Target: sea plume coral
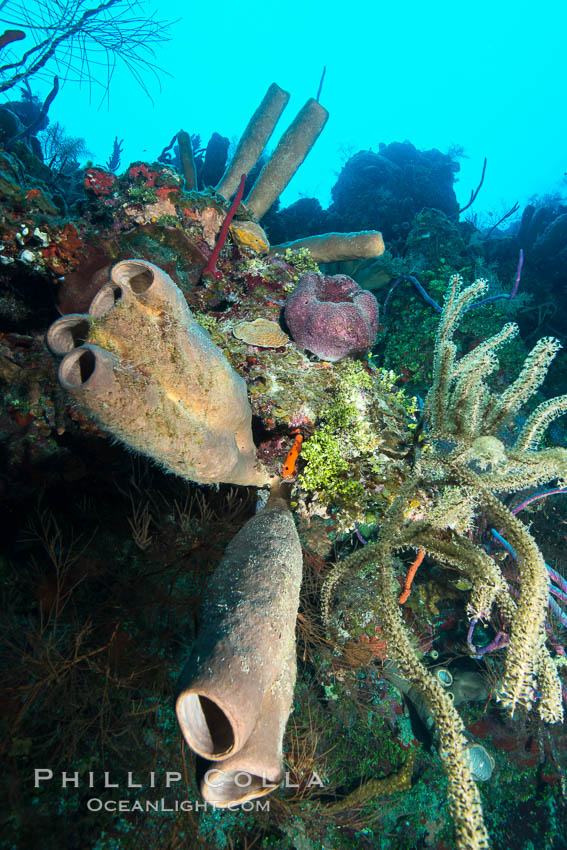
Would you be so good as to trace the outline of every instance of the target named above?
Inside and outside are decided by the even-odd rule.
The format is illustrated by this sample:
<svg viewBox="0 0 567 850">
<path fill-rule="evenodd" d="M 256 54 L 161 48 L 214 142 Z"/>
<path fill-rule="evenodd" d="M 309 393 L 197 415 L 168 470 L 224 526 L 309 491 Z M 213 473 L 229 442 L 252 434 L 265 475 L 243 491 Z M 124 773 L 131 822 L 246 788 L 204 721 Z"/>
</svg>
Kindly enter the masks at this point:
<svg viewBox="0 0 567 850">
<path fill-rule="evenodd" d="M 558 723 L 563 717 L 561 684 L 554 660 L 546 646 L 545 621 L 548 603 L 549 576 L 540 551 L 529 531 L 500 500 L 499 494 L 567 477 L 567 449 L 538 447 L 546 427 L 567 408 L 566 396 L 544 402 L 530 415 L 512 446 L 505 445 L 501 432 L 541 384 L 559 345 L 555 339 L 541 339 L 529 354 L 517 379 L 500 395 L 493 393 L 486 379 L 498 367 L 497 350 L 518 332 L 511 324 L 459 359 L 453 334 L 462 315 L 487 289 L 483 279 L 464 289 L 460 276 L 452 277 L 436 338 L 433 382 L 425 404 L 425 420 L 429 429 L 423 445 L 416 443 L 413 463 L 384 516 L 376 540 L 337 564 L 322 589 L 323 618 L 331 635 L 338 633 L 333 614 L 333 598 L 340 594 L 340 586 L 364 573 L 391 659 L 435 720 L 440 752 L 448 775 L 450 804 L 459 848 L 488 848 L 488 836 L 483 820 L 480 798 L 471 768 L 463 722 L 443 688 L 420 661 L 401 614 L 394 552 L 406 549 L 421 551 L 437 562 L 459 571 L 471 584 L 467 612 L 472 625 L 489 618 L 494 608 L 501 614 L 509 631 L 504 670 L 496 690 L 496 698 L 513 716 L 520 706 L 529 711 L 535 705 L 543 722 Z M 471 517 L 482 509 L 505 535 L 518 554 L 518 599 L 514 598 L 496 560 L 468 536 Z M 417 504 L 419 520 L 409 506 Z"/>
<path fill-rule="evenodd" d="M 544 338 L 538 341 L 526 359 L 517 379 L 499 397 L 490 391 L 485 379 L 499 366 L 496 351 L 519 330 L 509 323 L 498 333 L 458 360 L 452 334 L 464 310 L 486 291 L 486 281 L 480 280 L 463 290 L 461 278 L 453 276 L 437 335 L 433 382 L 426 404 L 434 450 L 429 458 L 422 457 L 421 472 L 427 476 L 446 477 L 469 489 L 508 538 L 519 554 L 520 596 L 517 605 L 508 599 L 505 604 L 512 622 L 505 669 L 499 691 L 500 700 L 513 712 L 519 703 L 530 709 L 536 694 L 534 684 L 541 669 L 544 680 L 539 708 L 542 718 L 552 722 L 562 719 L 561 693 L 557 674 L 550 681 L 547 655 L 543 646 L 549 584 L 547 569 L 537 545 L 526 528 L 498 499 L 497 494 L 509 492 L 567 477 L 567 450 L 560 448 L 538 449 L 544 431 L 554 418 L 565 411 L 566 397 L 562 396 L 543 403 L 529 417 L 513 445 L 508 448 L 497 436 L 542 384 L 550 364 L 560 347 L 556 339 Z M 493 577 L 476 575 L 474 597 L 484 599 L 482 606 L 472 605 L 472 616 L 487 617 L 496 598 L 503 602 L 503 591 L 494 586 Z"/>
</svg>

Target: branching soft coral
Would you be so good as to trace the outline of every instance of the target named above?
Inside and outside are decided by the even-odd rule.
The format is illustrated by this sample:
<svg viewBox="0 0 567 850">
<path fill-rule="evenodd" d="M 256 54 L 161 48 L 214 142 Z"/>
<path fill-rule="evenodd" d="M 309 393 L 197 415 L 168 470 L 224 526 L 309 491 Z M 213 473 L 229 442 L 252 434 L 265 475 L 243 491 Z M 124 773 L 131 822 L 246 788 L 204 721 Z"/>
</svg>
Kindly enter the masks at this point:
<svg viewBox="0 0 567 850">
<path fill-rule="evenodd" d="M 535 682 L 543 659 L 544 625 L 547 608 L 549 581 L 547 570 L 537 545 L 525 527 L 501 502 L 496 495 L 567 478 L 567 451 L 562 448 L 538 449 L 547 426 L 567 408 L 567 395 L 543 403 L 528 418 L 513 446 L 508 447 L 497 436 L 542 384 L 550 364 L 560 347 L 556 339 L 548 338 L 539 340 L 527 357 L 517 379 L 499 396 L 491 392 L 486 380 L 498 367 L 497 350 L 517 333 L 517 326 L 510 324 L 457 361 L 452 335 L 460 318 L 469 305 L 486 291 L 486 281 L 480 280 L 463 290 L 461 278 L 454 276 L 451 281 L 436 341 L 433 384 L 427 398 L 426 412 L 431 428 L 430 453 L 423 453 L 417 465 L 417 471 L 426 480 L 437 479 L 439 484 L 457 483 L 469 489 L 500 529 L 506 533 L 519 555 L 520 595 L 512 622 L 506 665 L 498 696 L 513 714 L 518 703 L 530 709 L 536 693 Z M 559 680 L 555 675 L 551 692 L 543 692 L 539 708 L 543 718 L 550 721 L 560 720 L 562 716 Z M 484 618 L 490 614 L 490 605 L 483 610 L 470 611 L 472 616 Z M 551 687 L 546 671 L 544 677 Z"/>
</svg>

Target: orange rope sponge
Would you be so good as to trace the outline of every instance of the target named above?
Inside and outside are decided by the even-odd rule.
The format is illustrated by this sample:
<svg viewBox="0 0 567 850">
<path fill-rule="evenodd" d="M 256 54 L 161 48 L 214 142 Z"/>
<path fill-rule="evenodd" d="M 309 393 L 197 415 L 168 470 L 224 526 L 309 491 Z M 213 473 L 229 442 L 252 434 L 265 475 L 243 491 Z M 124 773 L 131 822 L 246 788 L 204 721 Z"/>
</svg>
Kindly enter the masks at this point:
<svg viewBox="0 0 567 850">
<path fill-rule="evenodd" d="M 399 603 L 404 604 L 409 597 L 413 580 L 418 569 L 424 558 L 425 553 L 424 550 L 420 549 L 414 561 L 410 567 L 407 574 L 402 592 L 399 597 Z"/>
<path fill-rule="evenodd" d="M 298 433 L 295 438 L 293 445 L 289 451 L 284 464 L 282 476 L 284 478 L 288 478 L 292 477 L 295 471 L 296 462 L 301 450 L 303 439 L 302 435 Z"/>
</svg>

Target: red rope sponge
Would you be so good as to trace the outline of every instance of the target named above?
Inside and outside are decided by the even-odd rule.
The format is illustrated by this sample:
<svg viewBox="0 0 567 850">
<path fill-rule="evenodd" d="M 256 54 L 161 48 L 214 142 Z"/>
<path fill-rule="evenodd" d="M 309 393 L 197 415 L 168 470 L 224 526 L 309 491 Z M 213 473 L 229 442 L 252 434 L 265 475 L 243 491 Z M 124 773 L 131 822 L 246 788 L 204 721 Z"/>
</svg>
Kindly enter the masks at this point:
<svg viewBox="0 0 567 850">
<path fill-rule="evenodd" d="M 243 174 L 238 188 L 233 201 L 223 222 L 217 241 L 205 268 L 202 274 L 203 277 L 210 276 L 218 280 L 222 278 L 222 273 L 216 268 L 216 264 L 221 251 L 226 241 L 230 225 L 233 217 L 243 197 L 246 175 L 247 174 Z"/>
</svg>

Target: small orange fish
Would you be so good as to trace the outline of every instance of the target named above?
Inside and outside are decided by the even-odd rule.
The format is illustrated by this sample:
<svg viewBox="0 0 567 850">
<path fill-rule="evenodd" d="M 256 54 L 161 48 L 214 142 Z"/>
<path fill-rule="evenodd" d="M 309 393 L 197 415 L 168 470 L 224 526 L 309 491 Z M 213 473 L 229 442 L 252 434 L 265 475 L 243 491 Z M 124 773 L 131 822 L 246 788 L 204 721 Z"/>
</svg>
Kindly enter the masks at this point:
<svg viewBox="0 0 567 850">
<path fill-rule="evenodd" d="M 288 478 L 292 477 L 295 471 L 296 462 L 301 450 L 303 439 L 302 435 L 298 433 L 291 448 L 288 453 L 286 460 L 284 464 L 282 478 Z"/>
</svg>

